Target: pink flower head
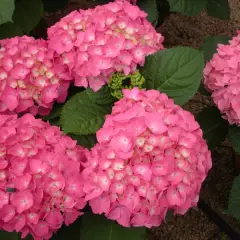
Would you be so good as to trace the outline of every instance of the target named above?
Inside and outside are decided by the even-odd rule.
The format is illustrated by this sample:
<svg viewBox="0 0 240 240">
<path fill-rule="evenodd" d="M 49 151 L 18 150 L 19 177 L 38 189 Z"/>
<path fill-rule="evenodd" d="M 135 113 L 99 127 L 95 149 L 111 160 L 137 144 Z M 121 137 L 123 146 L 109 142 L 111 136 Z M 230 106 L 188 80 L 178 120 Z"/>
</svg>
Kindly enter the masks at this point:
<svg viewBox="0 0 240 240">
<path fill-rule="evenodd" d="M 98 142 L 92 149 L 82 174 L 85 181 L 84 192 L 94 213 L 99 214 L 104 213 L 107 218 L 115 220 L 123 226 L 143 226 L 150 227 L 160 225 L 168 210 L 173 210 L 175 214 L 183 214 L 191 207 L 196 205 L 202 183 L 212 165 L 210 152 L 205 141 L 202 137 L 202 132 L 193 115 L 174 104 L 173 100 L 169 99 L 166 94 L 162 94 L 156 90 L 141 90 L 135 88 L 131 90 L 123 89 L 124 98 L 115 103 L 111 114 L 106 116 L 106 120 L 103 126 L 96 134 Z"/>
<path fill-rule="evenodd" d="M 47 42 L 41 39 L 36 40 L 31 37 L 24 36 L 22 37 L 17 37 L 0 41 L 1 46 L 0 53 L 0 112 L 5 114 L 10 112 L 15 113 L 30 112 L 33 114 L 38 114 L 45 115 L 49 113 L 55 100 L 59 102 L 64 102 L 66 97 L 69 85 L 69 81 L 63 81 L 65 80 L 69 80 L 70 78 L 61 74 L 65 70 L 61 68 L 56 70 L 53 61 L 53 51 L 48 50 L 47 46 Z"/>
<path fill-rule="evenodd" d="M 18 119 L 16 115 L 0 115 L 0 130 L 1 134 L 0 143 L 0 162 L 2 162 L 0 172 L 0 229 L 8 231 L 14 231 L 21 232 L 23 237 L 30 233 L 35 240 L 44 239 L 48 239 L 64 224 L 69 225 L 74 221 L 82 214 L 79 210 L 83 209 L 86 204 L 84 191 L 83 190 L 82 165 L 85 161 L 85 156 L 86 150 L 80 146 L 76 145 L 76 141 L 67 136 L 62 134 L 58 127 L 52 126 L 30 114 L 26 114 Z"/>
<path fill-rule="evenodd" d="M 223 115 L 223 118 L 228 120 L 229 124 L 235 124 L 240 125 L 240 32 L 238 32 L 238 35 L 231 40 L 228 45 L 218 44 L 217 53 L 214 54 L 212 59 L 206 64 L 204 71 L 204 83 L 207 89 L 212 93 L 212 97 L 214 102 L 217 106 Z"/>
<path fill-rule="evenodd" d="M 162 35 L 156 32 L 150 23 L 146 19 L 147 14 L 134 5 L 132 5 L 127 1 L 118 0 L 101 6 L 98 6 L 94 9 L 75 11 L 63 18 L 53 26 L 48 29 L 49 48 L 54 51 L 57 64 L 65 66 L 75 80 L 75 86 L 91 87 L 95 92 L 110 79 L 112 73 L 119 71 L 123 72 L 127 75 L 131 72 L 135 71 L 138 64 L 143 65 L 147 55 L 152 54 L 164 48 L 162 43 L 164 39 Z"/>
</svg>

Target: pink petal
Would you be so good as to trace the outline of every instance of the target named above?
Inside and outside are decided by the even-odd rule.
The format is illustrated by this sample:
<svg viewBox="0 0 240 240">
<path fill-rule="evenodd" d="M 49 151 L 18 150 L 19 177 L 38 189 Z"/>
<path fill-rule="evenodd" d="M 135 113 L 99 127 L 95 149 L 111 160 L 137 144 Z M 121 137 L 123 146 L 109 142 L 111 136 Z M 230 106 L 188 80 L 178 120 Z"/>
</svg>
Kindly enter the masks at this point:
<svg viewBox="0 0 240 240">
<path fill-rule="evenodd" d="M 108 195 L 102 195 L 98 197 L 89 201 L 89 205 L 91 206 L 93 213 L 97 214 L 101 214 L 104 213 L 108 214 L 110 210 L 110 199 Z"/>
<path fill-rule="evenodd" d="M 17 91 L 14 89 L 10 87 L 6 87 L 3 93 L 0 98 L 6 105 L 9 110 L 12 111 L 18 106 L 19 100 L 18 101 Z"/>
<path fill-rule="evenodd" d="M 15 208 L 11 205 L 4 205 L 1 209 L 0 216 L 1 220 L 5 222 L 9 222 L 15 215 Z"/>
<path fill-rule="evenodd" d="M 135 165 L 134 164 L 133 169 L 134 173 L 137 174 L 141 175 L 141 178 L 147 181 L 149 181 L 151 178 L 152 174 L 152 170 L 150 169 L 150 165 L 145 163 L 140 163 Z"/>
<path fill-rule="evenodd" d="M 39 221 L 35 226 L 34 224 L 33 229 L 34 231 L 37 236 L 41 237 L 48 234 L 49 233 L 49 229 L 46 223 L 47 222 L 41 221 Z"/>
<path fill-rule="evenodd" d="M 8 204 L 9 200 L 9 194 L 5 192 L 0 190 L 0 207 L 1 209 L 4 205 Z"/>
<path fill-rule="evenodd" d="M 41 98 L 44 103 L 49 103 L 53 102 L 53 100 L 57 98 L 59 94 L 58 93 L 58 86 L 56 83 L 55 85 L 51 85 L 47 87 L 45 87 L 41 93 Z"/>
<path fill-rule="evenodd" d="M 27 173 L 23 176 L 17 177 L 13 180 L 14 184 L 17 189 L 22 190 L 29 188 L 30 182 L 32 178 L 31 174 Z"/>
<path fill-rule="evenodd" d="M 101 143 L 108 142 L 110 139 L 113 132 L 113 128 L 111 127 L 107 127 L 109 128 L 102 128 L 97 131 L 96 136 L 99 143 Z"/>
<path fill-rule="evenodd" d="M 102 188 L 98 187 L 94 187 L 93 189 L 89 191 L 88 189 L 88 192 L 85 197 L 85 201 L 88 201 L 97 197 L 101 195 L 103 191 Z M 87 189 L 87 185 L 85 185 L 84 188 Z"/>
<path fill-rule="evenodd" d="M 115 220 L 121 225 L 125 227 L 130 227 L 130 217 L 131 215 L 129 211 L 126 207 L 120 205 L 118 206 L 117 206 L 110 211 L 106 216 L 108 219 Z"/>
<path fill-rule="evenodd" d="M 145 119 L 145 123 L 150 130 L 154 133 L 157 134 L 161 134 L 167 131 L 168 129 L 168 128 L 164 123 L 162 118 L 159 113 L 147 113 Z"/>
<path fill-rule="evenodd" d="M 26 214 L 27 220 L 28 223 L 33 224 L 37 224 L 39 220 L 39 216 L 40 217 L 36 212 L 30 212 Z"/>
<path fill-rule="evenodd" d="M 115 137 L 112 138 L 110 142 L 110 145 L 114 150 L 123 152 L 127 152 L 131 150 L 132 146 L 132 139 L 125 134 L 124 133 L 120 133 L 122 134 L 119 134 Z"/>
<path fill-rule="evenodd" d="M 25 226 L 26 222 L 26 216 L 22 214 L 17 216 L 16 216 L 14 220 L 15 220 L 15 230 L 18 232 Z"/>
<path fill-rule="evenodd" d="M 70 212 L 65 212 L 64 217 L 64 222 L 66 225 L 67 226 L 68 226 L 74 222 L 74 220 L 75 222 L 77 218 L 83 214 L 77 211 L 72 211 Z"/>
<path fill-rule="evenodd" d="M 145 222 L 146 222 L 147 216 L 142 213 L 138 213 L 134 215 L 131 220 L 131 225 L 135 227 L 140 227 L 144 226 Z"/>
<path fill-rule="evenodd" d="M 33 196 L 30 190 L 25 190 L 23 191 L 15 193 L 12 200 L 12 205 L 16 207 L 18 213 L 21 213 L 26 210 L 32 207 L 33 205 Z"/>
<path fill-rule="evenodd" d="M 54 210 L 50 212 L 47 216 L 45 220 L 50 228 L 55 229 L 56 229 L 56 230 L 60 228 L 64 220 L 62 215 L 59 210 Z"/>
<path fill-rule="evenodd" d="M 169 187 L 167 191 L 166 197 L 168 202 L 170 206 L 176 206 L 174 205 L 180 206 L 182 202 L 182 199 L 178 191 L 175 187 Z"/>
</svg>

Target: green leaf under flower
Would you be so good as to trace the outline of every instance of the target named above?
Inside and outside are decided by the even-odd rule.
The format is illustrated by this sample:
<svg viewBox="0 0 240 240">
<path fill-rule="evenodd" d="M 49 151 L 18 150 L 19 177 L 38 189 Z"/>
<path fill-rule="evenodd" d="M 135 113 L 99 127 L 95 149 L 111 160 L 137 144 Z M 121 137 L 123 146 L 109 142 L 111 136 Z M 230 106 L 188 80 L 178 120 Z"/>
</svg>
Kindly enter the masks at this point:
<svg viewBox="0 0 240 240">
<path fill-rule="evenodd" d="M 147 57 L 145 65 L 140 70 L 142 74 L 146 80 L 146 89 L 157 89 L 161 92 L 165 93 L 171 98 L 173 98 L 175 103 L 181 105 L 185 104 L 196 92 L 199 87 L 202 78 L 202 74 L 204 66 L 203 52 L 192 49 L 188 47 L 177 47 L 159 51 L 156 53 Z"/>
<path fill-rule="evenodd" d="M 188 16 L 192 16 L 197 14 L 201 12 L 206 6 L 207 4 L 207 0 L 168 0 L 170 7 L 170 11 L 174 12 L 178 12 Z"/>
<path fill-rule="evenodd" d="M 157 24 L 158 18 L 158 12 L 157 7 L 156 0 L 137 0 L 137 4 L 141 10 L 145 11 L 148 14 L 147 19 L 150 22 L 155 26 Z"/>
<path fill-rule="evenodd" d="M 94 92 L 91 88 L 87 88 L 86 91 L 87 94 L 90 99 L 94 102 L 101 105 L 109 104 L 114 102 L 115 100 L 111 94 L 110 90 L 106 84 L 105 86 L 104 86 L 96 92 Z"/>
<path fill-rule="evenodd" d="M 236 219 L 240 220 L 240 176 L 239 176 L 234 179 L 234 180 L 230 194 L 228 207 L 227 212 L 228 213 L 235 217 Z"/>
<path fill-rule="evenodd" d="M 41 0 L 21 0 L 16 2 L 15 10 L 13 16 L 14 23 L 20 27 L 25 33 L 29 34 L 31 30 L 32 30 L 37 26 L 41 19 L 43 15 L 44 11 L 43 4 Z"/>
<path fill-rule="evenodd" d="M 204 52 L 204 57 L 205 61 L 207 61 L 211 60 L 215 52 L 216 54 L 217 50 L 217 45 L 220 44 L 227 44 L 228 42 L 231 38 L 227 36 L 207 36 L 204 40 L 203 45 L 202 43 L 201 50 L 205 51 Z"/>
<path fill-rule="evenodd" d="M 209 149 L 213 149 L 222 142 L 224 141 L 227 135 L 228 129 L 228 122 L 224 119 L 222 118 L 221 114 L 217 108 L 215 107 L 207 107 L 202 110 L 196 117 L 197 122 L 198 122 L 203 132 L 203 135 L 207 142 Z"/>
<path fill-rule="evenodd" d="M 103 124 L 105 119 L 105 115 L 110 113 L 112 105 L 100 105 L 93 102 L 89 97 L 85 91 L 77 93 L 66 102 L 62 110 L 61 116 L 61 120 L 60 120 L 63 132 L 67 133 L 71 133 L 77 135 L 84 135 L 96 133 L 96 132 Z"/>
<path fill-rule="evenodd" d="M 240 127 L 236 126 L 237 125 L 233 125 L 229 127 L 228 136 L 232 146 L 234 149 L 236 153 L 240 154 Z"/>
<path fill-rule="evenodd" d="M 146 228 L 142 227 L 128 228 L 123 227 L 114 221 L 109 220 L 102 215 L 94 215 L 89 213 L 85 213 L 82 218 L 81 231 L 80 239 L 83 240 L 124 240 L 122 239 L 131 240 L 144 240 L 145 238 L 146 232 Z"/>
<path fill-rule="evenodd" d="M 218 18 L 222 20 L 230 20 L 230 8 L 228 0 L 208 0 L 207 6 L 206 7 L 208 15 Z"/>
<path fill-rule="evenodd" d="M 0 24 L 3 24 L 8 22 L 12 22 L 12 16 L 14 11 L 15 5 L 15 4 L 14 0 L 0 0 Z"/>
</svg>

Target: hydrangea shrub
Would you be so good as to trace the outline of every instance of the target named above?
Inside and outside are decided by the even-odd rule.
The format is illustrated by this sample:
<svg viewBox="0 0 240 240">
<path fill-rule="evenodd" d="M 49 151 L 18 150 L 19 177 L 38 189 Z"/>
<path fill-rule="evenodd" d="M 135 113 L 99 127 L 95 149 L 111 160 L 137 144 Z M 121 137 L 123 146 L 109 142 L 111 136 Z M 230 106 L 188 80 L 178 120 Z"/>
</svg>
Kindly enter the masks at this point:
<svg viewBox="0 0 240 240">
<path fill-rule="evenodd" d="M 7 232 L 0 232 L 0 236 L 8 232 L 18 239 L 20 233 L 22 238 L 31 236 L 35 240 L 62 239 L 68 238 L 85 240 L 94 239 L 99 231 L 108 240 L 128 239 L 137 240 L 144 239 L 147 228 L 162 225 L 170 212 L 183 215 L 192 207 L 197 206 L 201 185 L 212 165 L 210 152 L 207 145 L 205 129 L 201 122 L 197 123 L 193 115 L 179 106 L 184 104 L 196 93 L 202 79 L 204 64 L 203 52 L 186 47 L 164 48 L 164 37 L 154 29 L 164 13 L 158 12 L 160 5 L 168 5 L 172 11 L 183 12 L 187 15 L 193 15 L 205 8 L 211 16 L 213 2 L 206 0 L 194 5 L 186 4 L 190 0 L 164 0 L 160 3 L 154 0 L 117 0 L 85 10 L 76 10 L 65 16 L 47 30 L 47 40 L 32 38 L 23 34 L 35 34 L 31 31 L 40 22 L 44 7 L 47 12 L 67 5 L 66 0 L 60 0 L 55 7 L 45 0 L 32 1 L 28 0 L 17 1 L 14 9 L 14 1 L 8 1 L 9 9 L 5 0 L 0 3 L 0 30 L 9 28 L 11 32 L 1 33 L 0 66 L 0 229 Z M 219 70 L 232 76 L 231 67 L 219 69 L 219 62 L 206 70 L 216 60 L 211 60 L 204 71 L 206 84 L 208 77 L 213 80 Z M 218 17 L 223 18 L 228 16 L 221 14 L 223 4 L 227 10 L 228 5 L 220 3 Z M 222 46 L 221 58 L 230 53 L 228 47 Z M 238 52 L 238 43 L 234 40 L 234 51 Z M 231 48 L 231 63 L 236 63 Z M 226 124 L 225 120 L 219 117 L 222 122 Z"/>
</svg>

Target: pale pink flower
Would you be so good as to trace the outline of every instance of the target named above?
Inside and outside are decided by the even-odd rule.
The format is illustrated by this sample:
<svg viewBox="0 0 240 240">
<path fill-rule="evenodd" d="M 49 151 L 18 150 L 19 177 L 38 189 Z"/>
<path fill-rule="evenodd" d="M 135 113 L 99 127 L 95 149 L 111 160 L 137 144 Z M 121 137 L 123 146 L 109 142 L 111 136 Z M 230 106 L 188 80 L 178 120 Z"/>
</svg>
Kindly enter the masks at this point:
<svg viewBox="0 0 240 240">
<path fill-rule="evenodd" d="M 37 240 L 43 240 L 48 239 L 64 224 L 69 225 L 82 214 L 81 210 L 86 205 L 85 196 L 83 189 L 83 178 L 81 173 L 85 162 L 85 156 L 86 150 L 80 146 L 76 145 L 76 141 L 65 135 L 63 135 L 59 128 L 35 118 L 30 114 L 26 114 L 18 119 L 16 115 L 0 115 L 0 130 L 3 134 L 0 143 L 0 160 L 1 164 L 0 175 L 0 228 L 9 232 L 14 231 L 21 232 L 23 237 L 30 233 Z"/>
<path fill-rule="evenodd" d="M 183 214 L 190 208 L 196 205 L 202 183 L 212 165 L 210 152 L 202 136 L 202 132 L 193 115 L 174 104 L 173 100 L 169 99 L 166 94 L 162 94 L 156 90 L 141 90 L 135 88 L 131 90 L 123 89 L 124 98 L 115 103 L 111 114 L 106 116 L 106 120 L 103 126 L 96 134 L 98 142 L 87 156 L 88 161 L 84 164 L 83 177 L 85 181 L 83 191 L 94 213 L 99 214 L 104 213 L 107 218 L 114 220 L 125 227 L 134 226 L 143 226 L 150 227 L 160 225 L 168 210 L 173 210 L 175 214 Z"/>
<path fill-rule="evenodd" d="M 240 125 L 240 67 L 239 69 L 240 61 L 240 31 L 238 31 L 238 35 L 228 42 L 230 43 L 225 45 L 222 44 L 218 44 L 217 53 L 214 54 L 212 59 L 206 64 L 204 71 L 204 83 L 207 89 L 212 93 L 212 97 L 214 102 L 217 106 L 222 114 L 223 118 L 228 120 L 229 124 L 235 124 Z"/>
<path fill-rule="evenodd" d="M 113 73 L 117 71 L 122 72 L 126 75 L 136 70 L 137 65 L 144 65 L 145 57 L 158 51 L 164 48 L 162 44 L 164 39 L 162 35 L 156 32 L 150 23 L 146 19 L 147 14 L 139 9 L 136 5 L 129 4 L 137 1 L 129 1 L 118 0 L 101 6 L 98 6 L 94 9 L 75 11 L 64 17 L 56 24 L 48 29 L 49 49 L 54 51 L 55 63 L 62 67 L 62 69 L 67 69 L 69 74 L 75 79 L 75 86 L 91 87 L 95 92 L 107 83 Z M 4 73 L 1 75 L 4 77 Z"/>
<path fill-rule="evenodd" d="M 60 102 L 64 102 L 66 98 L 70 80 L 69 75 L 64 74 L 65 71 L 64 66 L 55 65 L 53 57 L 53 52 L 46 47 L 48 47 L 47 42 L 41 39 L 36 40 L 31 37 L 24 36 L 22 37 L 17 37 L 9 39 L 0 40 L 1 47 L 0 52 L 0 106 L 1 104 L 0 112 L 5 114 L 10 112 L 17 113 L 30 112 L 35 115 L 38 113 L 42 115 L 47 115 L 51 109 L 54 101 Z"/>
</svg>

